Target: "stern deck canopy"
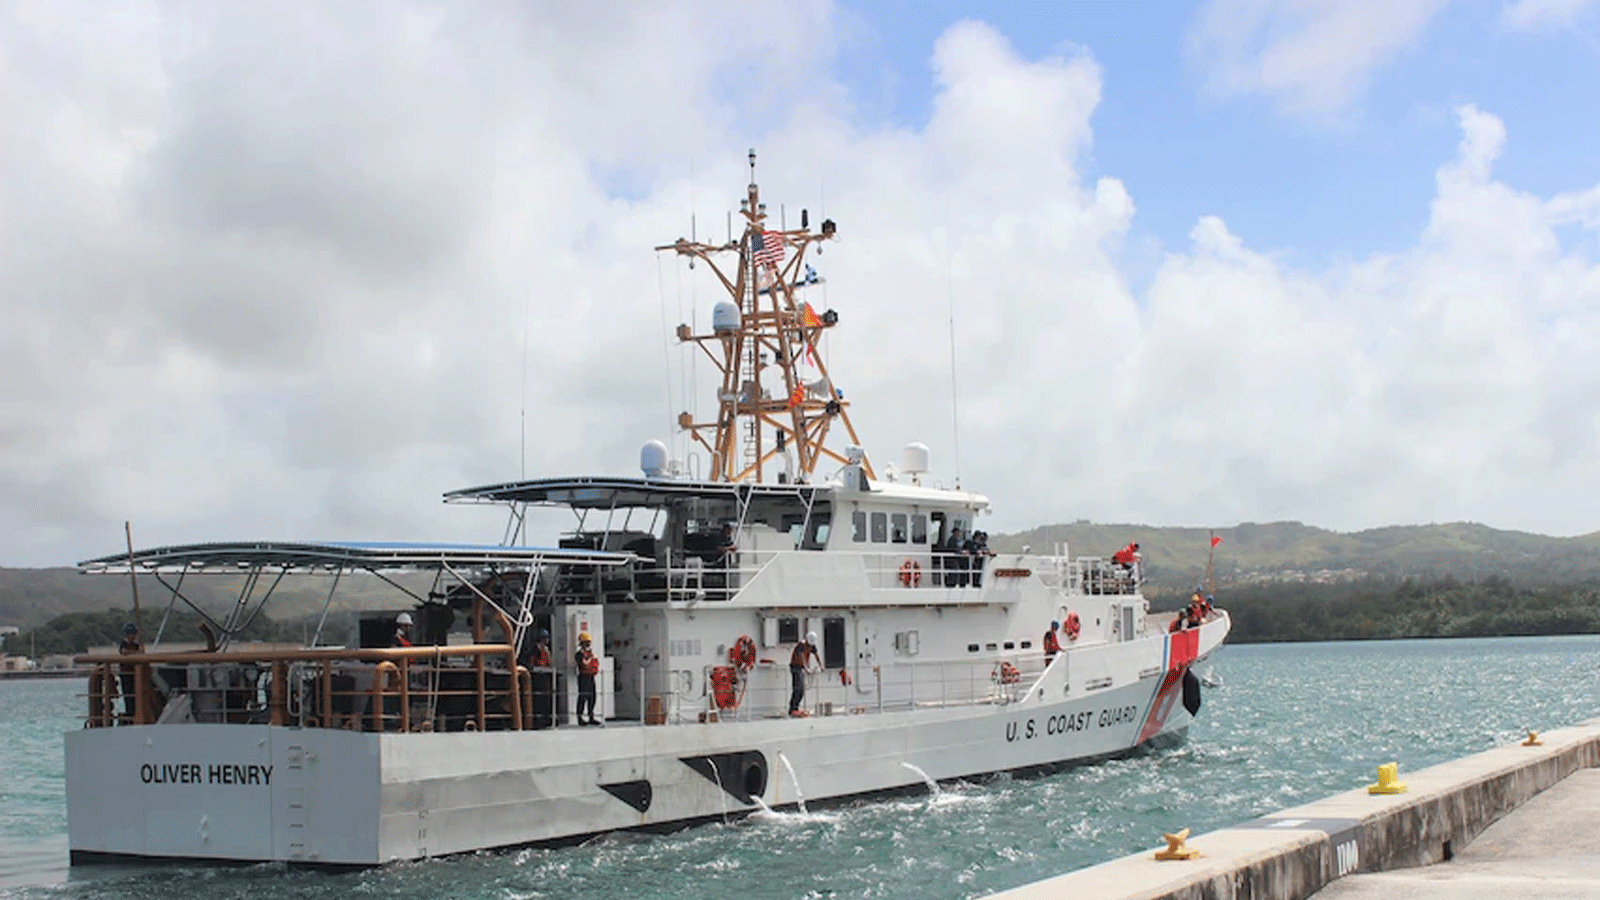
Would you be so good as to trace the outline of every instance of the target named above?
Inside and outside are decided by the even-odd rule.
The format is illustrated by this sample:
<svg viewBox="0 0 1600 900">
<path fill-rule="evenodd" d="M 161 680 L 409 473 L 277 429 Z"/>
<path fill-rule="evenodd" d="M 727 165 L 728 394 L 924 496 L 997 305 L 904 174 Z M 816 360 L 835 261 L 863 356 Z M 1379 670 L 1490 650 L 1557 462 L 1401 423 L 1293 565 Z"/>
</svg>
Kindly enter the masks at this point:
<svg viewBox="0 0 1600 900">
<path fill-rule="evenodd" d="M 127 574 L 130 570 L 142 573 L 168 572 L 217 573 L 262 570 L 326 574 L 339 572 L 428 571 L 491 566 L 531 567 L 546 563 L 601 567 L 624 565 L 635 558 L 632 553 L 555 548 L 439 543 L 378 542 L 218 542 L 168 546 L 115 554 L 78 563 L 84 574 Z"/>
</svg>

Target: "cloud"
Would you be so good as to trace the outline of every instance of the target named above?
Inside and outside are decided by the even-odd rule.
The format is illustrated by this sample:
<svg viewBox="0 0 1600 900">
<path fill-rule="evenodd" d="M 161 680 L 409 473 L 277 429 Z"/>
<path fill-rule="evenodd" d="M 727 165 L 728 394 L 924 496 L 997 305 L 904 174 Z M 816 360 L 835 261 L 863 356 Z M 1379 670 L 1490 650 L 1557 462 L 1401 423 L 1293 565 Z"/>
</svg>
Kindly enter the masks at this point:
<svg viewBox="0 0 1600 900">
<path fill-rule="evenodd" d="M 1439 167 L 1430 220 L 1411 248 L 1318 270 L 1290 265 L 1281 249 L 1248 246 L 1215 215 L 1199 219 L 1186 246 L 1167 250 L 1147 288 L 1134 292 L 1116 261 L 1137 233 L 1137 201 L 1116 177 L 1085 177 L 1104 74 L 1087 48 L 1029 59 L 982 22 L 953 24 L 928 51 L 935 102 L 919 128 L 862 125 L 830 71 L 836 12 L 821 2 L 717 16 L 599 3 L 571 13 L 429 4 L 203 8 L 127 3 L 91 18 L 51 5 L 10 6 L 0 16 L 0 79 L 7 83 L 0 256 L 7 321 L 0 343 L 0 533 L 5 564 L 59 564 L 115 550 L 125 518 L 142 544 L 230 538 L 499 539 L 499 516 L 438 503 L 444 490 L 530 476 L 632 472 L 641 442 L 670 434 L 677 410 L 706 411 L 712 373 L 662 334 L 683 320 L 704 326 L 719 292 L 705 272 L 648 250 L 681 234 L 719 237 L 748 180 L 746 149 L 757 146 L 763 196 L 792 227 L 802 207 L 838 220 L 841 239 L 813 262 L 827 279 L 810 297 L 842 318 L 822 347 L 864 442 L 881 467 L 914 439 L 933 447 L 935 477 L 990 493 L 997 532 L 1078 517 L 1193 524 L 1292 517 L 1339 528 L 1457 517 L 1557 533 L 1591 529 L 1600 422 L 1591 412 L 1600 276 L 1592 259 L 1600 185 L 1541 198 L 1496 180 L 1493 163 L 1510 137 L 1493 114 L 1463 106 L 1461 148 Z"/>
<path fill-rule="evenodd" d="M 1542 31 L 1571 25 L 1596 6 L 1596 0 L 1515 0 L 1502 5 L 1501 20 L 1510 29 L 1520 31 Z"/>
<path fill-rule="evenodd" d="M 1197 15 L 1189 34 L 1190 54 L 1204 73 L 1208 90 L 1222 96 L 1261 94 L 1272 98 L 1283 113 L 1316 118 L 1336 118 L 1346 113 L 1365 91 L 1376 74 L 1417 42 L 1435 15 L 1449 0 L 1398 0 L 1386 3 L 1353 3 L 1342 0 L 1210 0 Z"/>
</svg>

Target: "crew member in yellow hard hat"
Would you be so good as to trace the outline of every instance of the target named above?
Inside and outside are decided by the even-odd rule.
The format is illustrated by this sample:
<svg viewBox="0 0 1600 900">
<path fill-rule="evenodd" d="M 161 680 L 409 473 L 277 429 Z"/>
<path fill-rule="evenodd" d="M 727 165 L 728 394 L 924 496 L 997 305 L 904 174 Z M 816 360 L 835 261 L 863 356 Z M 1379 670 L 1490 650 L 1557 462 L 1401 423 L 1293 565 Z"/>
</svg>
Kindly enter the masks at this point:
<svg viewBox="0 0 1600 900">
<path fill-rule="evenodd" d="M 591 635 L 587 632 L 581 632 L 578 637 L 580 646 L 575 656 L 578 689 L 577 698 L 576 717 L 579 725 L 601 725 L 595 717 L 596 691 L 596 676 L 599 671 L 599 660 L 591 648 Z M 587 720 L 584 716 L 587 707 Z"/>
</svg>

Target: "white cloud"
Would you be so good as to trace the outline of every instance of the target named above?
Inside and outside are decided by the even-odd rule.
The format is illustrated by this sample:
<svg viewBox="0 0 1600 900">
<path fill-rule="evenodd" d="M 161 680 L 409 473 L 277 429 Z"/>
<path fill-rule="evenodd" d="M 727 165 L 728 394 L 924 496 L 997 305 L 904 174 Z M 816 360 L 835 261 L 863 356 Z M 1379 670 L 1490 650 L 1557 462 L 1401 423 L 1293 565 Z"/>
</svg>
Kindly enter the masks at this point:
<svg viewBox="0 0 1600 900">
<path fill-rule="evenodd" d="M 1571 25 L 1596 6 L 1596 0 L 1515 0 L 1505 4 L 1501 11 L 1501 19 L 1510 29 L 1522 31 L 1539 31 Z"/>
<path fill-rule="evenodd" d="M 802 4 L 726 17 L 649 12 L 525 16 L 501 7 L 302 7 L 292 16 L 126 4 L 97 19 L 47 5 L 10 6 L 0 19 L 7 155 L 1 158 L 0 281 L 0 533 L 5 564 L 58 564 L 116 549 L 125 517 L 142 544 L 221 538 L 499 538 L 498 518 L 438 504 L 442 491 L 520 475 L 524 313 L 528 319 L 527 474 L 629 473 L 644 439 L 666 436 L 672 412 L 705 397 L 664 364 L 662 325 L 707 315 L 718 293 L 707 277 L 647 249 L 689 231 L 718 236 L 746 181 L 745 148 L 758 147 L 764 196 L 794 223 L 802 206 L 839 220 L 841 240 L 815 261 L 829 281 L 814 298 L 843 317 L 824 348 L 874 459 L 888 463 L 908 440 L 929 442 L 940 474 L 993 495 L 996 532 L 1077 517 L 1189 524 L 1291 518 L 1340 527 L 1465 517 L 1542 531 L 1591 530 L 1600 423 L 1593 413 L 1600 269 L 1567 235 L 1600 223 L 1600 185 L 1542 199 L 1495 180 L 1492 164 L 1508 136 L 1493 115 L 1464 107 L 1461 150 L 1441 167 L 1430 221 L 1412 249 L 1324 270 L 1296 269 L 1206 216 L 1137 296 L 1114 261 L 1135 223 L 1136 201 L 1116 178 L 1084 179 L 1102 73 L 1087 51 L 1029 60 L 981 23 L 953 25 L 931 49 L 934 113 L 923 129 L 864 129 L 851 123 L 846 91 L 825 77 L 835 29 L 828 6 Z M 951 320 L 959 385 L 959 467 L 951 413 Z"/>
<path fill-rule="evenodd" d="M 1190 52 L 1205 74 L 1208 90 L 1221 95 L 1264 94 L 1274 99 L 1284 113 L 1324 118 L 1342 116 L 1360 97 L 1378 72 L 1418 41 L 1432 19 L 1450 0 L 1392 0 L 1386 3 L 1354 2 L 1347 0 L 1210 0 L 1197 15 L 1190 34 Z"/>
</svg>

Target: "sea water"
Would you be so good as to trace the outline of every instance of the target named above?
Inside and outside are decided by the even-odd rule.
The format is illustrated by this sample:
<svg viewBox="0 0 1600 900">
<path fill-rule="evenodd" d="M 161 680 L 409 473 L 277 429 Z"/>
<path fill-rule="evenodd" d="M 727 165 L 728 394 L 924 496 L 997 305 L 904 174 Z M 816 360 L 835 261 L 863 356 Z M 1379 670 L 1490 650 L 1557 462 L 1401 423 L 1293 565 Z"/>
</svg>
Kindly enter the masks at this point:
<svg viewBox="0 0 1600 900">
<path fill-rule="evenodd" d="M 270 865 L 238 867 L 192 865 L 68 866 L 61 733 L 77 726 L 82 681 L 0 681 L 0 895 L 22 899 L 159 898 L 166 900 L 409 898 L 642 898 L 972 898 L 1156 846 L 1164 832 L 1187 827 L 1200 834 L 1371 782 L 1380 764 L 1396 760 L 1402 773 L 1521 739 L 1530 728 L 1542 731 L 1600 717 L 1600 636 L 1564 637 L 1230 646 L 1209 661 L 1224 685 L 1204 693 L 1204 706 L 1185 746 L 1036 777 L 941 785 L 942 792 L 839 805 L 812 804 L 809 814 L 779 812 L 657 836 L 617 834 L 574 847 L 495 852 L 331 875 Z"/>
</svg>

